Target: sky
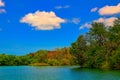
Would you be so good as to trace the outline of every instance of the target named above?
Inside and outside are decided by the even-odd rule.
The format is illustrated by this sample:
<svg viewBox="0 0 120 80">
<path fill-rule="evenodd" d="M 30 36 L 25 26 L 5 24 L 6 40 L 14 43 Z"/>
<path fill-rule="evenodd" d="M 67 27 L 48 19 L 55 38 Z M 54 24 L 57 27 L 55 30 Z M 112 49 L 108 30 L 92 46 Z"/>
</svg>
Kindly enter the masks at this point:
<svg viewBox="0 0 120 80">
<path fill-rule="evenodd" d="M 92 27 L 91 24 L 93 22 L 102 22 L 107 26 L 112 26 L 114 21 L 117 17 L 120 17 L 120 0 L 0 0 L 0 53 L 4 53 L 16 55 L 22 55 L 27 54 L 31 52 L 34 52 L 41 49 L 53 50 L 56 48 L 68 47 L 72 44 L 71 43 L 75 41 L 79 35 L 84 35 Z"/>
</svg>

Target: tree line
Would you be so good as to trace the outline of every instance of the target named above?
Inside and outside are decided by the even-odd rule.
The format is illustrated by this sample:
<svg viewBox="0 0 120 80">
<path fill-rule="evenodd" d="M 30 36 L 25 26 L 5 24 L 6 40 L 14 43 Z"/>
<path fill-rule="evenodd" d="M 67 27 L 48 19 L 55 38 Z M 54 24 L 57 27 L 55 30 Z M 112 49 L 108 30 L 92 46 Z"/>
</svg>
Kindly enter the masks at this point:
<svg viewBox="0 0 120 80">
<path fill-rule="evenodd" d="M 75 65 L 76 63 L 75 57 L 71 54 L 70 55 L 70 51 L 69 48 L 63 48 L 61 49 L 56 49 L 52 51 L 44 50 L 40 50 L 33 53 L 30 53 L 26 55 L 21 56 L 11 55 L 4 54 L 0 54 L 0 66 L 17 66 L 24 65 L 39 66 L 56 66 L 71 65 Z"/>
<path fill-rule="evenodd" d="M 119 18 L 115 20 L 113 26 L 106 26 L 106 25 L 102 23 L 98 23 L 94 22 L 93 21 L 92 26 L 88 32 L 84 35 L 80 35 L 76 41 L 72 43 L 70 48 L 70 52 L 75 56 L 78 63 L 81 67 L 95 68 L 108 69 L 120 69 L 120 18 Z"/>
</svg>

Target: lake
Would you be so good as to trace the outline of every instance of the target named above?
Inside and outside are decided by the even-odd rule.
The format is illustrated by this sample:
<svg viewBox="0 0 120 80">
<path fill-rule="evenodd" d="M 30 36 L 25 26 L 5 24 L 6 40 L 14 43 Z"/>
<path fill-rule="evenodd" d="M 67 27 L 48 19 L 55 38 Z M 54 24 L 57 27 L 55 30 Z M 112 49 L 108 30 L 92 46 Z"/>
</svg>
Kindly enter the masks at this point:
<svg viewBox="0 0 120 80">
<path fill-rule="evenodd" d="M 107 71 L 95 69 L 80 69 L 79 67 L 75 66 L 59 67 L 54 67 L 48 66 L 44 67 L 40 67 L 24 66 L 2 66 L 4 67 L 0 67 L 0 80 L 120 80 L 120 71 Z"/>
</svg>

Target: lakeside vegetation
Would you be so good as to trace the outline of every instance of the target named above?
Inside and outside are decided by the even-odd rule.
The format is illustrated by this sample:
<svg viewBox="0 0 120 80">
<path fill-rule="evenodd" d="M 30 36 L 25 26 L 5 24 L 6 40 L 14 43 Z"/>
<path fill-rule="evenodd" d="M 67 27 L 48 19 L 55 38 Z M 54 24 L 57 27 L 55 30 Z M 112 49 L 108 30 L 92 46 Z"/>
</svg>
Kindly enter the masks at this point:
<svg viewBox="0 0 120 80">
<path fill-rule="evenodd" d="M 114 21 L 114 25 L 112 26 L 106 26 L 105 24 L 101 23 L 94 23 L 92 24 L 92 28 L 90 28 L 89 32 L 88 32 L 84 35 L 80 35 L 77 40 L 73 43 L 71 45 L 71 54 L 72 52 L 75 56 L 77 60 L 79 65 L 83 67 L 92 68 L 110 69 L 120 69 L 120 18 L 119 18 Z"/>
<path fill-rule="evenodd" d="M 55 49 L 54 51 L 40 50 L 36 52 L 21 56 L 10 55 L 4 54 L 0 54 L 0 66 L 17 66 L 24 65 L 39 66 L 56 66 L 71 65 L 75 65 L 76 63 L 75 57 L 71 54 L 70 55 L 70 51 L 69 48 L 64 48 L 60 49 Z"/>
<path fill-rule="evenodd" d="M 95 23 L 97 22 L 92 23 L 92 28 L 84 35 L 80 35 L 76 41 L 71 44 L 70 48 L 55 49 L 54 51 L 40 50 L 36 52 L 32 53 L 22 56 L 16 56 L 12 55 L 0 54 L 0 66 L 17 65 L 24 65 L 41 66 L 49 66 L 47 65 L 54 66 L 72 65 L 76 65 L 78 64 L 82 67 L 93 68 L 110 69 L 120 69 L 120 18 L 119 18 L 117 19 L 116 19 L 113 26 L 106 26 L 105 24 L 101 23 Z"/>
</svg>

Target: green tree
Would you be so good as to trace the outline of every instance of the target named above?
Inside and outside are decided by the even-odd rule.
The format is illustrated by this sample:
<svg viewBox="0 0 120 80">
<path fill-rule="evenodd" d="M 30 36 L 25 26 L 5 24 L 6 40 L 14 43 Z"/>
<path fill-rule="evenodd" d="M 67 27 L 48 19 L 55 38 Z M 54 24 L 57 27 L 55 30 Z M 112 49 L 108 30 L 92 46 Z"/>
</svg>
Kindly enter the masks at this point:
<svg viewBox="0 0 120 80">
<path fill-rule="evenodd" d="M 45 62 L 46 56 L 48 52 L 47 50 L 40 50 L 34 53 L 34 57 L 39 61 L 37 62 L 44 63 Z"/>
<path fill-rule="evenodd" d="M 87 46 L 86 48 L 86 41 L 84 37 L 83 36 L 79 36 L 76 42 L 72 43 L 71 46 L 70 50 L 72 54 L 76 57 L 77 60 L 79 65 L 80 65 L 82 68 L 85 62 L 85 56 L 84 58 L 85 54 L 84 56 Z"/>
</svg>

